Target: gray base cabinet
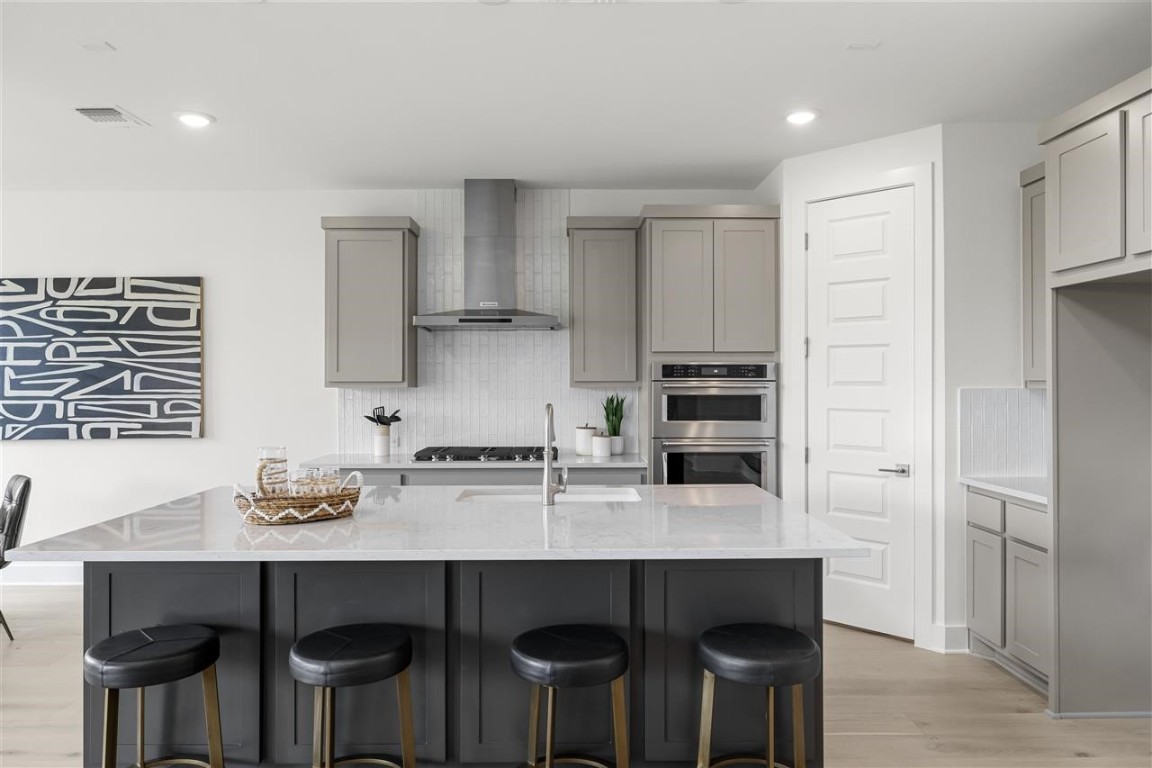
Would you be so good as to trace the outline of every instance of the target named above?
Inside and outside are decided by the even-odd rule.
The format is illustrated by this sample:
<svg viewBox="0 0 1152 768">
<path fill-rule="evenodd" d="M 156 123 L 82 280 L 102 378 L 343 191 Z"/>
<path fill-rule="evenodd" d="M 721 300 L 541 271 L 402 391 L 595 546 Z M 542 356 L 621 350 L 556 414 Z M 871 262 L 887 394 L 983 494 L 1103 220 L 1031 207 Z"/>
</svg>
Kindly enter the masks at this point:
<svg viewBox="0 0 1152 768">
<path fill-rule="evenodd" d="M 821 560 L 687 561 L 128 563 L 87 564 L 85 568 L 85 642 L 90 644 L 113 633 L 158 623 L 201 622 L 221 632 L 219 677 L 227 765 L 289 768 L 310 764 L 312 689 L 296 684 L 287 672 L 287 654 L 296 638 L 323 627 L 362 621 L 397 622 L 409 628 L 415 642 L 412 681 L 418 761 L 446 766 L 525 762 L 529 684 L 512 673 L 509 661 L 510 640 L 526 629 L 556 623 L 587 622 L 612 628 L 629 642 L 630 657 L 627 687 L 632 765 L 656 767 L 693 759 L 698 726 L 701 671 L 695 655 L 696 637 L 710 625 L 740 621 L 772 621 L 807 632 L 822 644 Z M 399 753 L 394 680 L 337 691 L 337 754 L 374 752 L 394 756 Z M 200 681 L 196 677 L 154 690 L 147 699 L 149 755 L 206 754 Z M 609 686 L 561 690 L 558 695 L 557 743 L 560 752 L 578 751 L 613 759 Z M 720 682 L 717 687 L 714 753 L 763 749 L 765 702 L 763 689 Z M 805 689 L 808 768 L 823 766 L 822 677 Z M 84 767 L 100 765 L 101 690 L 85 686 Z M 119 742 L 125 756 L 133 754 L 134 697 L 124 696 Z M 788 755 L 790 696 L 778 696 L 777 747 Z M 307 526 L 280 534 L 305 535 Z"/>
<path fill-rule="evenodd" d="M 992 657 L 1034 684 L 1044 682 L 1050 667 L 1050 650 L 1053 627 L 1051 614 L 1052 582 L 1048 551 L 1051 543 L 1051 519 L 1045 509 L 970 489 L 966 494 L 967 532 L 967 621 L 969 631 L 989 650 Z M 979 649 L 973 642 L 973 652 Z"/>
<path fill-rule="evenodd" d="M 491 469 L 452 469 L 444 468 L 384 470 L 380 469 L 361 469 L 365 485 L 382 486 L 408 485 L 457 486 L 497 486 L 501 485 L 524 486 L 540 486 L 542 482 L 542 465 L 538 464 L 530 469 L 495 468 Z M 569 470 L 569 485 L 642 485 L 646 483 L 647 471 L 641 468 L 590 468 L 574 467 Z M 352 468 L 342 468 L 341 472 L 346 475 Z"/>
</svg>

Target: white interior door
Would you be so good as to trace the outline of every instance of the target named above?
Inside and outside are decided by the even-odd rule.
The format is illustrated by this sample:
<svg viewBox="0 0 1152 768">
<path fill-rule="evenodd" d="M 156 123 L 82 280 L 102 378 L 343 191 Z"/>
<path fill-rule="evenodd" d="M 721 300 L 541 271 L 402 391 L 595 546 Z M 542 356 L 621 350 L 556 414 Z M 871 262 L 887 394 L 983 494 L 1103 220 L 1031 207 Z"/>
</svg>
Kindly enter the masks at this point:
<svg viewBox="0 0 1152 768">
<path fill-rule="evenodd" d="M 826 560 L 823 610 L 829 620 L 910 639 L 914 628 L 914 591 L 913 484 L 909 477 L 888 471 L 911 463 L 913 454 L 914 192 L 911 186 L 812 203 L 807 206 L 808 404 L 808 512 L 866 544 L 872 550 L 870 558 Z M 911 467 L 909 473 L 930 468 Z"/>
</svg>

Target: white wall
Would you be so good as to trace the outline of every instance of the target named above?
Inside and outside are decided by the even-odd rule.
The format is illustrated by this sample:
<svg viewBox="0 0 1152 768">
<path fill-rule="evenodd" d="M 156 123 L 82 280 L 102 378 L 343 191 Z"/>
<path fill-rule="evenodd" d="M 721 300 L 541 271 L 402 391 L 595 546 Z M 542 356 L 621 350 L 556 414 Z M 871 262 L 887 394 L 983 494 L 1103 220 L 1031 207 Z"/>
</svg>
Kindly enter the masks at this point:
<svg viewBox="0 0 1152 768">
<path fill-rule="evenodd" d="M 929 582 L 930 595 L 917 603 L 917 644 L 942 651 L 966 648 L 963 496 L 958 481 L 958 393 L 961 386 L 1019 386 L 1020 376 L 1020 304 L 1018 172 L 1041 159 L 1032 124 L 951 124 L 929 128 L 784 161 L 779 182 L 771 177 L 759 188 L 764 197 L 772 194 L 777 182 L 783 187 L 781 293 L 782 422 L 781 426 L 782 488 L 786 498 L 801 499 L 805 493 L 803 378 L 804 297 L 803 244 L 805 201 L 879 187 L 888 173 L 913 166 L 932 166 L 933 303 L 932 489 L 930 573 L 918 571 L 919 582 Z"/>
<path fill-rule="evenodd" d="M 225 192 L 6 192 L 0 204 L 0 274 L 7 277 L 184 274 L 205 277 L 205 438 L 196 440 L 0 442 L 0 478 L 17 472 L 32 476 L 34 485 L 23 541 L 32 542 L 209 487 L 246 480 L 252 470 L 255 448 L 267 444 L 285 444 L 293 462 L 338 450 L 341 392 L 323 387 L 322 215 L 413 215 L 418 221 L 429 203 L 429 190 Z M 572 215 L 635 215 L 645 202 L 748 202 L 748 192 L 651 190 L 573 192 Z M 572 396 L 584 413 L 596 414 L 598 393 L 569 393 L 566 373 L 549 364 L 547 374 L 561 391 L 546 388 L 524 393 L 527 399 Z M 549 253 L 566 252 L 562 228 L 549 228 Z M 16 564 L 3 571 L 6 582 L 25 580 L 30 564 Z M 468 377 L 473 372 L 448 366 L 444 377 Z M 566 274 L 566 268 L 553 263 L 550 275 Z M 431 249 L 435 226 L 421 245 Z M 566 344 L 566 330 L 551 339 Z M 566 350 L 548 359 L 568 360 Z"/>
<path fill-rule="evenodd" d="M 945 256 L 943 264 L 944 354 L 944 398 L 942 406 L 945 422 L 944 465 L 945 547 L 947 581 L 945 623 L 951 627 L 965 623 L 964 495 L 960 483 L 960 387 L 1022 387 L 1021 318 L 1022 306 L 1021 283 L 1019 172 L 1043 159 L 1034 124 L 950 124 L 943 126 L 943 175 Z"/>
</svg>

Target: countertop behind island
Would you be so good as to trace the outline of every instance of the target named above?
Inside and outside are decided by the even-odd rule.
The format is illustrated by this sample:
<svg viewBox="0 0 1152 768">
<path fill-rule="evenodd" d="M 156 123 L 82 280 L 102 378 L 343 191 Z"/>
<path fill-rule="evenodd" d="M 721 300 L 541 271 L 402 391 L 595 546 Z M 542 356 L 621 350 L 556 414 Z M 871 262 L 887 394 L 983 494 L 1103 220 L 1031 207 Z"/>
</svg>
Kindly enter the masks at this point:
<svg viewBox="0 0 1152 768">
<path fill-rule="evenodd" d="M 579 502 L 561 497 L 556 507 L 546 508 L 530 495 L 527 501 L 459 500 L 465 486 L 366 486 L 353 517 L 295 525 L 265 526 L 244 524 L 233 502 L 233 488 L 219 487 L 12 550 L 7 555 L 12 560 L 69 561 L 399 561 L 749 559 L 867 557 L 867 547 L 756 486 L 633 486 L 639 501 Z M 509 487 L 507 494 L 539 494 L 539 488 Z"/>
</svg>

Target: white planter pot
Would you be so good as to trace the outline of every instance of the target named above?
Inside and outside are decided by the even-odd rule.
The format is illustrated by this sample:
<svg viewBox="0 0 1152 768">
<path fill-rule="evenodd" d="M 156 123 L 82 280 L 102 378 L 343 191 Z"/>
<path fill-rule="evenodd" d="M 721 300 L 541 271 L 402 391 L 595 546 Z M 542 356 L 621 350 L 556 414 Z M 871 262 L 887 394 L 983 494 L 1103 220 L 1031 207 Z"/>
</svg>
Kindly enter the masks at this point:
<svg viewBox="0 0 1152 768">
<path fill-rule="evenodd" d="M 595 435 L 592 439 L 592 455 L 595 457 L 607 457 L 611 455 L 611 438 L 607 436 Z"/>
<path fill-rule="evenodd" d="M 621 455 L 624 451 L 624 436 L 610 436 L 611 448 L 611 455 Z"/>
<path fill-rule="evenodd" d="M 373 455 L 377 457 L 386 457 L 390 455 L 390 426 L 376 426 L 373 438 Z"/>
</svg>

